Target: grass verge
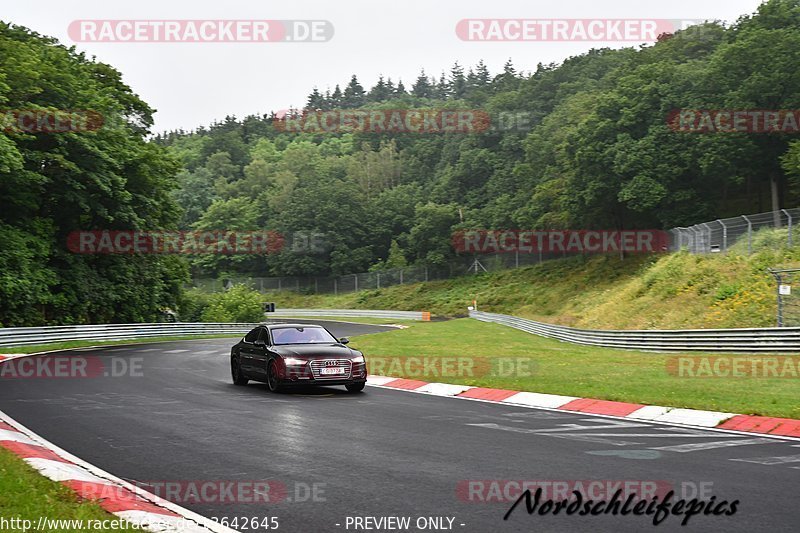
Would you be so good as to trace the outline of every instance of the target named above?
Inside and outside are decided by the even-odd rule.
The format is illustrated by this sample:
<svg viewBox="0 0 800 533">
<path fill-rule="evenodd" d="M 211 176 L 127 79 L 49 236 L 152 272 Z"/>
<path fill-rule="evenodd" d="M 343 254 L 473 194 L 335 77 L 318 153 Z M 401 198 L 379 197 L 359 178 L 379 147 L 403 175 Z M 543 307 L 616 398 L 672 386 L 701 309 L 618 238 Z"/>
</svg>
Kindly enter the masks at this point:
<svg viewBox="0 0 800 533">
<path fill-rule="evenodd" d="M 119 520 L 117 517 L 107 512 L 94 502 L 82 501 L 67 487 L 44 477 L 19 458 L 0 446 L 0 516 L 8 520 L 15 518 L 30 520 L 35 528 L 40 517 L 56 520 L 79 520 L 88 521 Z M 108 532 L 141 531 L 128 522 L 118 527 L 110 527 L 102 530 Z M 87 530 L 63 526 L 61 527 L 49 527 L 44 531 L 55 532 L 78 532 Z"/>
<path fill-rule="evenodd" d="M 532 359 L 530 375 L 439 376 L 435 375 L 412 376 L 388 373 L 400 377 L 412 377 L 431 382 L 442 382 L 657 405 L 800 419 L 800 406 L 797 401 L 798 379 L 784 378 L 694 378 L 671 375 L 667 369 L 669 361 L 680 355 L 698 356 L 703 354 L 668 354 L 618 350 L 606 348 L 576 345 L 536 336 L 504 326 L 467 319 L 459 319 L 445 322 L 421 323 L 407 329 L 354 337 L 352 345 L 365 352 L 368 358 L 404 356 L 431 357 L 523 357 Z M 746 355 L 730 355 L 735 358 L 750 358 Z M 384 368 L 392 367 L 384 363 Z"/>
</svg>

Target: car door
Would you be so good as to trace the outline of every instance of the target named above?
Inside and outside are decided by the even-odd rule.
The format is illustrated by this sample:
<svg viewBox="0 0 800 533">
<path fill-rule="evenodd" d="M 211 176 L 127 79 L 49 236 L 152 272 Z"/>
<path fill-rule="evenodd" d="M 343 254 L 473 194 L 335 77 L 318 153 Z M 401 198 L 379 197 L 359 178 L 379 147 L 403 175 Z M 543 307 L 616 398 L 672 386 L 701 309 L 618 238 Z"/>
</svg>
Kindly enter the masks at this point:
<svg viewBox="0 0 800 533">
<path fill-rule="evenodd" d="M 254 376 L 254 359 L 255 347 L 254 342 L 258 337 L 261 328 L 255 328 L 247 333 L 240 344 L 239 353 L 239 359 L 242 371 L 248 376 Z"/>
<path fill-rule="evenodd" d="M 269 348 L 271 345 L 269 332 L 267 328 L 261 327 L 257 338 L 252 347 L 252 362 L 254 379 L 266 379 L 267 362 L 269 357 Z"/>
</svg>

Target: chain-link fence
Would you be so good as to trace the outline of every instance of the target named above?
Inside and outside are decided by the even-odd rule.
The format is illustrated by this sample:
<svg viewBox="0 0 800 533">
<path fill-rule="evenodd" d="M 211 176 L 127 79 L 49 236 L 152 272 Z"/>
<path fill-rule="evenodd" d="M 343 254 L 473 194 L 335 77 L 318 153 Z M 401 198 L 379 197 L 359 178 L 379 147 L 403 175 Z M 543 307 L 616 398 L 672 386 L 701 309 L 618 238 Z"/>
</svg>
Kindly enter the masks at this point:
<svg viewBox="0 0 800 533">
<path fill-rule="evenodd" d="M 777 312 L 776 321 L 778 327 L 795 327 L 800 326 L 800 297 L 798 297 L 798 291 L 800 291 L 800 269 L 796 268 L 790 269 L 769 269 L 770 274 L 775 278 L 777 302 Z"/>
<path fill-rule="evenodd" d="M 800 221 L 800 207 L 782 210 L 715 220 L 698 224 L 688 227 L 681 227 L 670 230 L 672 237 L 671 249 L 675 251 L 685 249 L 692 253 L 706 253 L 725 252 L 735 245 L 739 245 L 743 252 L 752 253 L 756 234 L 761 230 L 768 228 L 781 228 L 786 230 L 786 236 L 778 235 L 780 240 L 784 239 L 790 247 L 793 242 L 795 225 Z"/>
<path fill-rule="evenodd" d="M 233 276 L 219 279 L 203 278 L 193 278 L 192 286 L 207 292 L 219 292 L 238 284 L 242 284 L 260 292 L 279 291 L 291 291 L 303 294 L 338 294 L 370 289 L 379 289 L 398 285 L 453 278 L 468 274 L 509 269 L 536 264 L 552 259 L 564 257 L 569 254 L 538 251 L 533 253 L 497 253 L 466 256 L 446 267 L 418 266 L 330 277 L 261 277 Z"/>
<path fill-rule="evenodd" d="M 532 252 L 488 253 L 465 255 L 447 267 L 419 266 L 330 277 L 248 277 L 240 276 L 218 279 L 194 279 L 192 285 L 208 292 L 222 291 L 236 284 L 243 284 L 261 292 L 288 290 L 305 294 L 337 294 L 369 289 L 379 289 L 391 286 L 457 277 L 470 273 L 478 273 L 522 267 L 569 256 L 566 251 L 554 252 L 540 249 Z M 678 227 L 669 231 L 669 251 L 687 250 L 691 253 L 705 253 L 726 252 L 736 246 L 741 253 L 752 253 L 755 247 L 771 246 L 786 243 L 791 246 L 794 238 L 794 227 L 800 220 L 800 207 L 776 211 L 715 220 L 688 227 Z M 758 232 L 769 228 L 780 228 L 782 232 L 772 232 L 768 235 Z"/>
</svg>

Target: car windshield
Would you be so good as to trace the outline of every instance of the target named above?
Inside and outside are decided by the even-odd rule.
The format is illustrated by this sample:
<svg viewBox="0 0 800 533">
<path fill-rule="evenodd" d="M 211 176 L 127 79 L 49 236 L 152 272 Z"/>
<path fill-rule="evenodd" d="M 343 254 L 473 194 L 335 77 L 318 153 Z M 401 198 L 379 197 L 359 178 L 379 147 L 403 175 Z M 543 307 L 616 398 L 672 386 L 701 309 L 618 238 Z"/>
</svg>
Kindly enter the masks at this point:
<svg viewBox="0 0 800 533">
<path fill-rule="evenodd" d="M 332 343 L 338 342 L 338 340 L 322 327 L 288 327 L 284 328 L 272 329 L 273 343 L 276 345 L 299 344 Z"/>
</svg>

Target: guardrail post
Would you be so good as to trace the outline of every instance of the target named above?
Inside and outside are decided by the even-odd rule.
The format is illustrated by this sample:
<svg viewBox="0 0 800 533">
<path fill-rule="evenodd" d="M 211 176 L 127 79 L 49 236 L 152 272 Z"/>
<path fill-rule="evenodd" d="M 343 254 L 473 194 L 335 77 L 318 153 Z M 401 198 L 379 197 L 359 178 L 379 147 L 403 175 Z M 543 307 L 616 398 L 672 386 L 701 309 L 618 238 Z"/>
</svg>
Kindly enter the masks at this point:
<svg viewBox="0 0 800 533">
<path fill-rule="evenodd" d="M 744 218 L 748 225 L 748 255 L 752 255 L 752 223 L 749 218 L 745 215 L 742 215 L 743 219 Z"/>
<path fill-rule="evenodd" d="M 793 221 L 792 217 L 786 209 L 782 209 L 782 212 L 787 216 L 788 222 L 788 239 L 787 243 L 790 248 L 792 245 L 792 237 Z"/>
</svg>

